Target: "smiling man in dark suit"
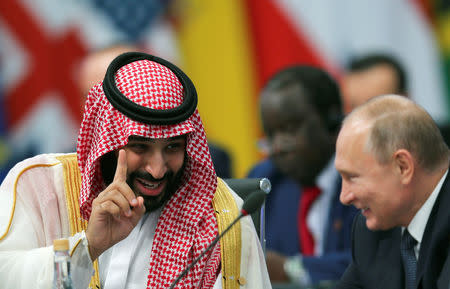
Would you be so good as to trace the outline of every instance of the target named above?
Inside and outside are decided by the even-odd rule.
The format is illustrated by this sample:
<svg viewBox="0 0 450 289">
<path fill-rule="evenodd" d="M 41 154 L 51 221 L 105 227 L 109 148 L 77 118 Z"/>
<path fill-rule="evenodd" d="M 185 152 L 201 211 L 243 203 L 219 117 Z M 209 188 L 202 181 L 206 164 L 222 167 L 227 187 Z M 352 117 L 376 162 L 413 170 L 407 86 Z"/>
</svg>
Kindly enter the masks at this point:
<svg viewBox="0 0 450 289">
<path fill-rule="evenodd" d="M 420 107 L 410 100 L 400 96 L 388 95 L 375 98 L 356 109 L 345 119 L 337 140 L 335 165 L 342 177 L 341 203 L 353 205 L 362 211 L 355 219 L 352 235 L 352 262 L 336 288 L 408 288 L 447 288 L 450 280 L 450 186 L 448 173 L 449 163 L 449 150 L 432 118 Z"/>
</svg>

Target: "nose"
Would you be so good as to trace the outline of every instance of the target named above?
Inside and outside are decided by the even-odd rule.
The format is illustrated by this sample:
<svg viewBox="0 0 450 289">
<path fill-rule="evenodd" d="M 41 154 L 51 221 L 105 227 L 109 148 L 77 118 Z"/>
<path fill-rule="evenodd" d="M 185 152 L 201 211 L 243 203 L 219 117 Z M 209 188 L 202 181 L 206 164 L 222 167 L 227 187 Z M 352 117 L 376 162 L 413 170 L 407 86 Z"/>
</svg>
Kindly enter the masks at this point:
<svg viewBox="0 0 450 289">
<path fill-rule="evenodd" d="M 278 140 L 279 139 L 273 138 L 270 143 L 269 150 L 270 154 L 279 154 L 281 152 L 281 148 L 280 143 Z"/>
<path fill-rule="evenodd" d="M 274 135 L 270 140 L 270 153 L 274 155 L 290 151 L 294 148 L 294 140 L 293 136 L 288 133 L 282 132 L 278 132 L 274 134 Z"/>
<path fill-rule="evenodd" d="M 152 175 L 155 179 L 159 179 L 163 178 L 167 171 L 168 170 L 167 163 L 162 153 L 156 152 L 155 152 L 147 156 L 145 163 L 145 171 Z"/>
<path fill-rule="evenodd" d="M 343 181 L 340 195 L 340 202 L 345 205 L 350 205 L 355 201 L 355 197 L 354 193 L 350 190 L 349 186 L 347 185 L 345 181 Z"/>
</svg>

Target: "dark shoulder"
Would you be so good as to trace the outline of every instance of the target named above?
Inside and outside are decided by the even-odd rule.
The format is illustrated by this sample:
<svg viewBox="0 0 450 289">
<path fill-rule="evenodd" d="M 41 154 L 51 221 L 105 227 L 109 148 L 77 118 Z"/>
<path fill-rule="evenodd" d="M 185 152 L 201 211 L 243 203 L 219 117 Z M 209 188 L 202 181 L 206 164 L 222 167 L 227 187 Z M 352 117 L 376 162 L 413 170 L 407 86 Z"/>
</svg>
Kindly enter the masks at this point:
<svg viewBox="0 0 450 289">
<path fill-rule="evenodd" d="M 250 170 L 248 174 L 248 177 L 252 178 L 253 177 L 265 177 L 272 178 L 274 177 L 278 174 L 278 170 L 270 159 L 264 159 L 253 166 Z"/>
<path fill-rule="evenodd" d="M 399 244 L 400 228 L 396 228 L 388 230 L 379 230 L 373 231 L 369 229 L 366 224 L 366 218 L 360 213 L 358 213 L 355 218 L 352 230 L 352 243 L 354 259 L 362 265 L 370 267 L 371 262 L 379 257 L 380 250 L 385 250 L 385 252 L 391 251 L 393 248 L 393 244 Z"/>
</svg>

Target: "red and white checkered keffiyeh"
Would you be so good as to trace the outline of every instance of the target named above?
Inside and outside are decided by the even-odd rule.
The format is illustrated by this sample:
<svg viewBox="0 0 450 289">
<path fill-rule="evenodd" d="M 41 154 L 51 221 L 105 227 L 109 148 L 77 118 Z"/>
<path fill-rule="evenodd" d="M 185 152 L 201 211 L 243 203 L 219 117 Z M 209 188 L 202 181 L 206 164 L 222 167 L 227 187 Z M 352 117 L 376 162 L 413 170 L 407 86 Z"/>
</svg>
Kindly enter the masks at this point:
<svg viewBox="0 0 450 289">
<path fill-rule="evenodd" d="M 168 288 L 173 280 L 212 242 L 218 231 L 216 218 L 212 205 L 212 201 L 217 185 L 217 180 L 209 152 L 203 126 L 197 110 L 186 120 L 178 124 L 170 125 L 151 125 L 137 122 L 125 116 L 109 103 L 103 91 L 102 85 L 98 84 L 91 89 L 86 101 L 85 112 L 79 133 L 77 151 L 82 180 L 80 196 L 80 207 L 82 216 L 87 220 L 90 216 L 92 201 L 104 188 L 100 170 L 99 158 L 109 152 L 127 145 L 128 136 L 135 135 L 151 138 L 167 138 L 187 134 L 187 161 L 183 183 L 165 206 L 159 219 L 152 248 L 147 288 Z M 125 96 L 139 105 L 154 109 L 169 109 L 181 105 L 183 98 L 183 87 L 174 73 L 161 64 L 148 60 L 139 60 L 120 67 L 115 76 L 116 85 Z M 176 288 L 212 288 L 220 265 L 220 251 L 217 246 L 213 251 L 205 255 L 179 283 Z"/>
</svg>

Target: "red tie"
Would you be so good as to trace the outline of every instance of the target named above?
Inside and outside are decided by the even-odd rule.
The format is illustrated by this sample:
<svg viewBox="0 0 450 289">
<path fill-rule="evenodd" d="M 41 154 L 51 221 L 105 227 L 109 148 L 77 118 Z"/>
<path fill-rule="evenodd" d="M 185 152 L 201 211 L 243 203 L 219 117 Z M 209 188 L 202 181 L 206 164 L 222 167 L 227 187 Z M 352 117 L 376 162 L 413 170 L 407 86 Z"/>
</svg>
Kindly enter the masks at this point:
<svg viewBox="0 0 450 289">
<path fill-rule="evenodd" d="M 302 193 L 300 201 L 299 208 L 297 216 L 298 226 L 298 230 L 302 254 L 308 256 L 314 255 L 314 239 L 307 225 L 307 216 L 310 208 L 312 204 L 315 200 L 320 194 L 320 189 L 316 186 L 309 187 L 304 187 Z"/>
</svg>

